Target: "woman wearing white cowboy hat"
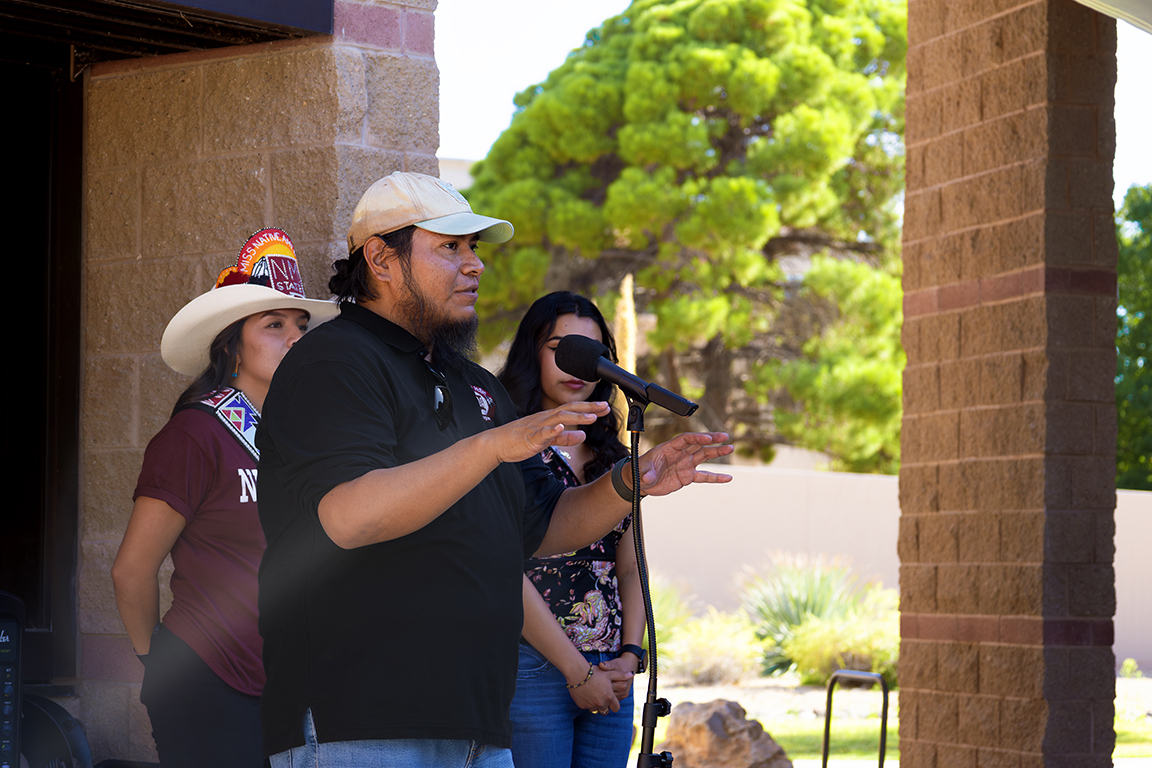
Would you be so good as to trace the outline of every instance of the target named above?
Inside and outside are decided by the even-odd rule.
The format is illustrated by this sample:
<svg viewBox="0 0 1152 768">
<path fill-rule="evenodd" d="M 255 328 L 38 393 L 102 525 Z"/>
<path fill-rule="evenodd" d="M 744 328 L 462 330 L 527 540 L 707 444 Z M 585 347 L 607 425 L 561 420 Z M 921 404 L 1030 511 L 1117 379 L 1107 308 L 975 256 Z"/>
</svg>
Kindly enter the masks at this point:
<svg viewBox="0 0 1152 768">
<path fill-rule="evenodd" d="M 168 324 L 161 342 L 162 359 L 177 372 L 198 377 L 178 399 L 169 421 L 148 445 L 134 498 L 133 510 L 112 571 L 118 608 L 134 649 L 146 666 L 140 700 L 147 706 L 162 767 L 257 768 L 264 764 L 258 705 L 263 686 L 262 643 L 257 626 L 257 571 L 265 545 L 257 514 L 255 431 L 271 378 L 282 358 L 309 327 L 329 320 L 340 311 L 335 303 L 306 299 L 291 242 L 281 230 L 267 229 L 255 233 L 240 251 L 237 265 L 223 270 L 212 289 L 184 306 Z M 171 553 L 173 605 L 160 623 L 158 574 L 163 560 Z"/>
</svg>

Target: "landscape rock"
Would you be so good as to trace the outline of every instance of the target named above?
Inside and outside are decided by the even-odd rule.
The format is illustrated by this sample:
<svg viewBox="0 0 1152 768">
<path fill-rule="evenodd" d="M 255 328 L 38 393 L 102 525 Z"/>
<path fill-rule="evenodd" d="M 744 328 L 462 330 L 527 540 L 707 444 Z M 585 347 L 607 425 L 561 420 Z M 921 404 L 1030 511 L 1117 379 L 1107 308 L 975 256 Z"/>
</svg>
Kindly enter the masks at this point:
<svg viewBox="0 0 1152 768">
<path fill-rule="evenodd" d="M 675 768 L 792 768 L 792 763 L 781 748 L 756 720 L 748 720 L 745 711 L 737 702 L 718 699 L 707 703 L 681 703 L 675 706 L 671 713 L 665 742 L 655 748 L 656 753 L 667 750 L 673 754 Z"/>
</svg>

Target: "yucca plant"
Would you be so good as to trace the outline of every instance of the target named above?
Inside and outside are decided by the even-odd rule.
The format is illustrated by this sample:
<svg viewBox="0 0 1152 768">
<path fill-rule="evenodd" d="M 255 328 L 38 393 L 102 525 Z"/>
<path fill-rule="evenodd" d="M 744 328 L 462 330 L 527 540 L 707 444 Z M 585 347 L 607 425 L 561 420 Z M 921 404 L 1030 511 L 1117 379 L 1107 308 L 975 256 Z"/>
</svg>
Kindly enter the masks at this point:
<svg viewBox="0 0 1152 768">
<path fill-rule="evenodd" d="M 868 586 L 863 590 L 859 604 L 844 616 L 830 619 L 812 616 L 796 627 L 792 636 L 784 641 L 782 651 L 794 662 L 803 685 L 825 685 L 836 669 L 852 669 L 882 674 L 890 688 L 897 687 L 897 663 L 899 655 L 899 628 L 898 595 L 896 590 Z"/>
<path fill-rule="evenodd" d="M 780 674 L 794 669 L 794 663 L 784 649 L 786 642 L 792 638 L 796 629 L 808 618 L 834 619 L 847 616 L 859 602 L 860 589 L 849 567 L 838 559 L 787 553 L 772 553 L 768 567 L 761 571 L 746 571 L 741 584 L 743 606 L 756 625 L 756 636 L 765 642 L 763 668 L 764 674 Z"/>
</svg>

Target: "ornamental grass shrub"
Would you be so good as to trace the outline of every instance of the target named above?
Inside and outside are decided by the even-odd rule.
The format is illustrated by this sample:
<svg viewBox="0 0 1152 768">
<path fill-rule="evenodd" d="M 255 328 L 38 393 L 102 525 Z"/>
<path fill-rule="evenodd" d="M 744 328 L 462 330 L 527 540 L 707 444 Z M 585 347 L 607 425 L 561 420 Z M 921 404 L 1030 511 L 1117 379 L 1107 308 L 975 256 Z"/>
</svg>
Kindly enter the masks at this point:
<svg viewBox="0 0 1152 768">
<path fill-rule="evenodd" d="M 762 666 L 764 674 L 779 674 L 792 670 L 796 665 L 785 649 L 798 627 L 811 617 L 831 622 L 848 616 L 859 599 L 860 588 L 850 568 L 838 559 L 777 552 L 772 554 L 768 566 L 760 571 L 747 570 L 741 582 L 743 607 L 755 624 L 755 635 L 765 643 Z"/>
<path fill-rule="evenodd" d="M 859 602 L 844 615 L 833 618 L 810 616 L 801 622 L 783 643 L 782 654 L 791 659 L 802 683 L 808 685 L 825 685 L 833 672 L 841 668 L 880 673 L 891 689 L 897 687 L 897 664 L 899 653 L 899 630 L 898 593 L 894 590 L 869 586 L 861 590 Z"/>
<path fill-rule="evenodd" d="M 748 570 L 742 582 L 743 604 L 755 625 L 755 635 L 764 642 L 762 668 L 765 674 L 778 674 L 795 670 L 804 684 L 825 684 L 835 669 L 853 669 L 880 673 L 892 688 L 898 683 L 896 673 L 899 650 L 898 592 L 861 582 L 848 565 L 838 559 L 798 554 L 772 553 L 768 567 L 758 572 Z"/>
<path fill-rule="evenodd" d="M 677 681 L 700 685 L 735 683 L 757 675 L 763 653 L 763 643 L 756 637 L 754 625 L 745 612 L 725 613 L 710 607 L 704 615 L 685 622 L 677 630 L 674 638 L 661 646 L 663 651 L 661 666 L 662 673 Z"/>
</svg>

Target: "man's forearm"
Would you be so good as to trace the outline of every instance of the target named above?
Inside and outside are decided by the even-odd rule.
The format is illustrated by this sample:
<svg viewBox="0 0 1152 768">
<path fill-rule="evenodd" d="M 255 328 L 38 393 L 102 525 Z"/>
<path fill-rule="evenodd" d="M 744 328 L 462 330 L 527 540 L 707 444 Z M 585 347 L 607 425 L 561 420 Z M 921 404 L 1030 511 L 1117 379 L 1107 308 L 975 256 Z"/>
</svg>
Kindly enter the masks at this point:
<svg viewBox="0 0 1152 768">
<path fill-rule="evenodd" d="M 581 403 L 534 414 L 463 439 L 446 449 L 420 460 L 395 467 L 377 469 L 335 487 L 319 503 L 319 519 L 327 535 L 341 548 L 350 549 L 399 538 L 422 528 L 462 498 L 501 463 L 523 461 L 551 445 L 575 445 L 585 437 L 576 427 L 593 421 L 607 411 L 607 404 L 601 402 Z"/>
<path fill-rule="evenodd" d="M 590 484 L 565 490 L 559 499 L 546 534 L 536 554 L 544 556 L 569 552 L 594 543 L 611 531 L 631 510 L 631 504 L 623 500 L 615 491 L 610 476 L 606 474 Z"/>
<path fill-rule="evenodd" d="M 448 448 L 418 461 L 394 467 L 377 469 L 335 487 L 324 496 L 319 505 L 319 520 L 326 533 L 338 547 L 349 549 L 399 538 L 422 528 L 443 513 L 483 480 L 500 462 L 489 444 L 487 432 L 461 440 Z"/>
<path fill-rule="evenodd" d="M 590 484 L 566 490 L 557 505 L 550 525 L 537 554 L 548 555 L 571 551 L 590 544 L 601 538 L 629 513 L 632 500 L 625 501 L 616 491 L 609 473 Z M 731 481 L 731 476 L 700 470 L 699 466 L 702 462 L 731 454 L 733 447 L 725 444 L 728 437 L 725 433 L 684 433 L 646 452 L 637 461 L 642 493 L 659 497 L 674 492 L 692 483 L 725 483 Z M 629 471 L 622 474 L 627 489 L 633 486 Z"/>
</svg>

